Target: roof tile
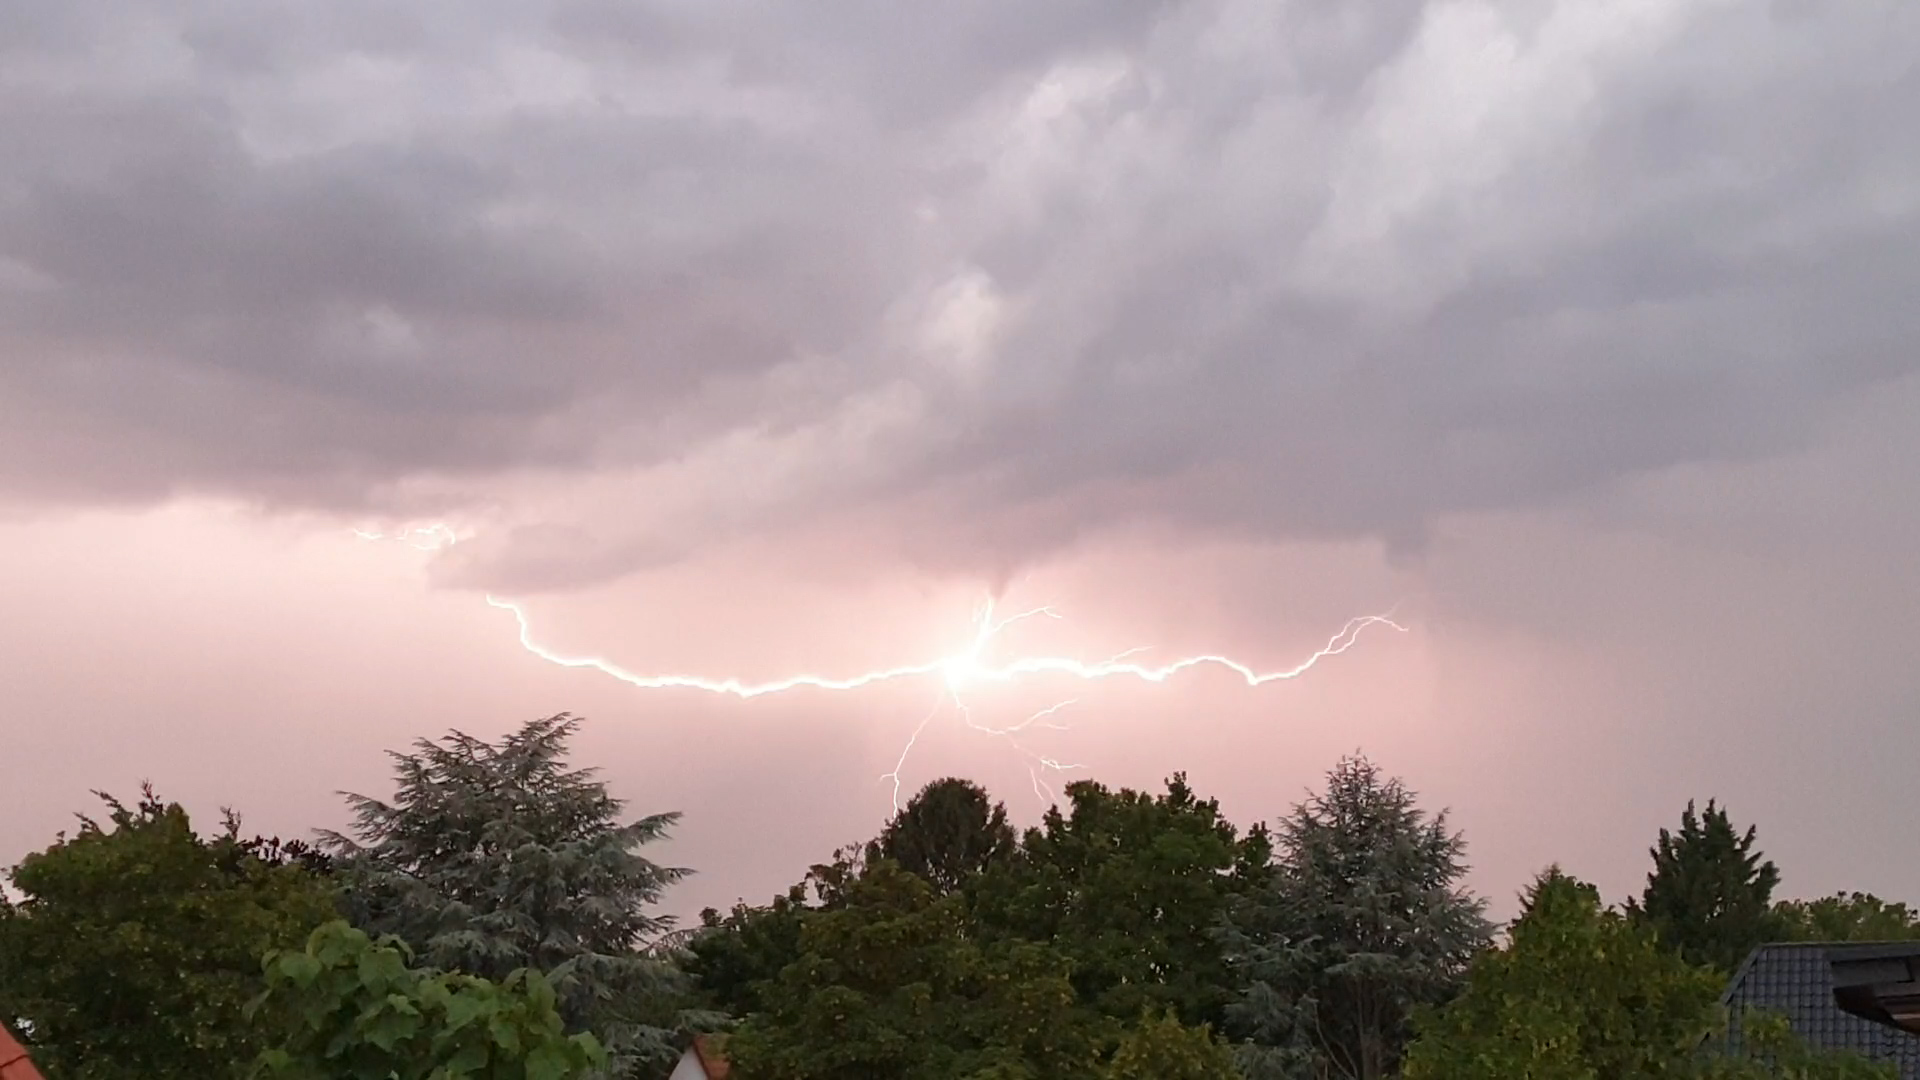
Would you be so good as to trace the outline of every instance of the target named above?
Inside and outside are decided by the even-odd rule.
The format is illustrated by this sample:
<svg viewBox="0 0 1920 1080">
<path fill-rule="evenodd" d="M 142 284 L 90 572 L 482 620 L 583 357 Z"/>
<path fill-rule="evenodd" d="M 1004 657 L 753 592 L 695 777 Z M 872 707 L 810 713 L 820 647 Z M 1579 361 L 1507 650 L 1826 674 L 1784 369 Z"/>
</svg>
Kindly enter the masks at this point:
<svg viewBox="0 0 1920 1080">
<path fill-rule="evenodd" d="M 1840 1009 L 1833 998 L 1832 969 L 1825 944 L 1765 944 L 1754 951 L 1735 976 L 1723 999 L 1730 1011 L 1729 1047 L 1737 1051 L 1742 1041 L 1741 1013 L 1748 1008 L 1783 1013 L 1796 1033 L 1816 1047 L 1831 1050 L 1851 1050 L 1872 1059 L 1895 1064 L 1903 1080 L 1920 1080 L 1920 1036 L 1854 1016 Z"/>
</svg>

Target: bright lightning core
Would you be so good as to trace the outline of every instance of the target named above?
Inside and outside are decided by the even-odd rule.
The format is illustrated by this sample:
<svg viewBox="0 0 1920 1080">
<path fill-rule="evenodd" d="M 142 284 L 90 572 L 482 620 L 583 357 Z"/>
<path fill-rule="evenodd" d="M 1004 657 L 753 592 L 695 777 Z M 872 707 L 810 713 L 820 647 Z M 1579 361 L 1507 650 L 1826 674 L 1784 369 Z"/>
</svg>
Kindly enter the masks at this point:
<svg viewBox="0 0 1920 1080">
<path fill-rule="evenodd" d="M 1385 614 L 1352 618 L 1320 648 L 1290 667 L 1263 671 L 1221 654 L 1199 654 L 1156 665 L 1132 659 L 1147 649 L 1141 646 L 1102 660 L 1090 661 L 1067 656 L 1032 654 L 997 660 L 991 656 L 993 643 L 1007 627 L 1033 618 L 1061 618 L 1048 606 L 997 618 L 991 601 L 981 606 L 974 618 L 975 631 L 967 648 L 947 656 L 840 677 L 802 674 L 765 682 L 748 682 L 735 678 L 715 679 L 683 674 L 639 674 L 599 657 L 562 655 L 536 642 L 525 609 L 514 603 L 488 595 L 488 604 L 512 613 L 517 622 L 521 647 L 542 659 L 564 667 L 592 669 L 642 689 L 682 688 L 746 699 L 796 690 L 849 691 L 885 682 L 939 676 L 940 693 L 932 709 L 914 729 L 892 771 L 882 778 L 892 782 L 895 809 L 899 806 L 900 773 L 919 736 L 949 702 L 969 727 L 1007 741 L 1027 760 L 1036 795 L 1045 800 L 1053 798 L 1040 776 L 1079 768 L 1029 751 L 1021 742 L 1022 734 L 1035 726 L 1060 728 L 1055 716 L 1074 702 L 1064 701 L 1037 712 L 1018 724 L 997 728 L 975 722 L 964 696 L 967 690 L 988 683 L 1011 683 L 1028 676 L 1050 675 L 1088 680 L 1128 678 L 1160 683 L 1189 668 L 1214 665 L 1236 673 L 1249 687 L 1297 678 L 1328 657 L 1339 655 L 1353 646 L 1365 630 L 1379 626 L 1402 632 L 1408 629 Z"/>
</svg>

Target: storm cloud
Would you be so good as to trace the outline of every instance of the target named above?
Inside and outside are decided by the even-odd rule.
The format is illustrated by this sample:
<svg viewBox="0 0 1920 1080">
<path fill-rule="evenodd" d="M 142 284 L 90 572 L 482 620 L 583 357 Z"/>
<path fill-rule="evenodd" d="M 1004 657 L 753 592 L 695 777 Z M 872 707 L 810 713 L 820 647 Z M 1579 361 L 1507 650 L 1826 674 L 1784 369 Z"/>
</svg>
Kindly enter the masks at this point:
<svg viewBox="0 0 1920 1080">
<path fill-rule="evenodd" d="M 1134 524 L 1264 538 L 1374 538 L 1409 551 L 1447 514 L 1540 506 L 1680 464 L 1762 458 L 1801 447 L 1840 403 L 1920 368 L 1920 126 L 1920 8 L 1894 0 L 1833 4 L 1717 0 L 1060 2 L 965 0 L 924 8 L 864 2 L 252 3 L 0 3 L 0 496 L 51 507 L 213 495 L 276 510 L 459 518 L 478 534 L 454 556 L 458 580 L 519 589 L 587 584 L 747 536 L 857 522 L 864 545 L 961 572 L 998 574 L 1097 531 Z"/>
</svg>

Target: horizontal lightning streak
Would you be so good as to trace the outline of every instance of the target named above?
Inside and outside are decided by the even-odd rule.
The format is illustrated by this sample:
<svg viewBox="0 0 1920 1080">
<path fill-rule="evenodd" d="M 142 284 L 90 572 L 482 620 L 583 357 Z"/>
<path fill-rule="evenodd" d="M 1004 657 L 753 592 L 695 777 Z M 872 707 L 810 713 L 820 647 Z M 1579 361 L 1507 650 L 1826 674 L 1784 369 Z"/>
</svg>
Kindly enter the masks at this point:
<svg viewBox="0 0 1920 1080">
<path fill-rule="evenodd" d="M 1383 614 L 1352 618 L 1325 644 L 1293 667 L 1264 672 L 1221 654 L 1201 654 L 1160 665 L 1147 665 L 1124 659 L 1145 649 L 1136 648 L 1109 660 L 1091 662 L 1060 656 L 1026 656 L 1001 664 L 984 664 L 979 657 L 993 638 L 1010 625 L 1037 616 L 1060 618 L 1050 608 L 1036 608 L 996 621 L 990 619 L 990 606 L 979 620 L 981 629 L 969 651 L 923 662 L 874 670 L 843 678 L 805 674 L 764 682 L 747 682 L 736 678 L 714 679 L 690 675 L 647 675 L 636 673 L 600 657 L 562 655 L 535 641 L 528 616 L 518 604 L 489 595 L 488 604 L 512 613 L 518 625 L 520 645 L 529 652 L 561 667 L 593 669 L 635 687 L 650 689 L 684 688 L 748 699 L 803 688 L 833 691 L 848 691 L 896 680 L 942 673 L 951 687 L 978 682 L 1010 682 L 1025 676 L 1053 674 L 1088 680 L 1125 676 L 1158 684 L 1185 670 L 1205 665 L 1222 667 L 1240 676 L 1249 687 L 1301 677 L 1324 659 L 1344 653 L 1356 643 L 1364 630 L 1380 625 L 1404 633 L 1408 628 Z"/>
<path fill-rule="evenodd" d="M 536 657 L 561 667 L 592 670 L 641 689 L 687 689 L 747 699 L 803 689 L 843 692 L 899 680 L 938 675 L 944 679 L 943 693 L 910 733 L 891 771 L 880 778 L 891 782 L 893 807 L 898 811 L 902 772 L 922 733 L 950 699 L 966 727 L 1005 741 L 1026 760 L 1035 792 L 1044 802 L 1053 798 L 1053 791 L 1041 778 L 1042 773 L 1062 773 L 1082 768 L 1029 750 L 1017 737 L 1035 727 L 1068 730 L 1051 717 L 1075 703 L 1071 698 L 1035 712 L 1019 723 L 998 729 L 975 721 L 961 691 L 977 683 L 1009 683 L 1024 677 L 1052 675 L 1088 680 L 1125 677 L 1160 684 L 1187 670 L 1207 666 L 1227 669 L 1252 687 L 1301 677 L 1323 660 L 1347 652 L 1367 629 L 1380 626 L 1404 633 L 1409 629 L 1386 614 L 1353 617 L 1323 645 L 1294 666 L 1264 672 L 1223 654 L 1199 654 L 1156 665 L 1133 661 L 1147 646 L 1131 648 L 1099 662 L 1064 656 L 1031 655 L 996 664 L 983 661 L 995 638 L 1012 625 L 1034 618 L 1062 618 L 1049 607 L 1033 608 L 996 620 L 991 600 L 975 611 L 976 632 L 968 649 L 949 656 L 841 677 L 805 674 L 761 682 L 680 674 L 642 675 L 598 656 L 569 656 L 536 642 L 525 608 L 489 594 L 487 604 L 511 613 L 517 624 L 519 645 Z M 460 541 L 460 534 L 439 523 L 393 534 L 354 529 L 359 539 L 401 541 L 428 551 Z"/>
</svg>

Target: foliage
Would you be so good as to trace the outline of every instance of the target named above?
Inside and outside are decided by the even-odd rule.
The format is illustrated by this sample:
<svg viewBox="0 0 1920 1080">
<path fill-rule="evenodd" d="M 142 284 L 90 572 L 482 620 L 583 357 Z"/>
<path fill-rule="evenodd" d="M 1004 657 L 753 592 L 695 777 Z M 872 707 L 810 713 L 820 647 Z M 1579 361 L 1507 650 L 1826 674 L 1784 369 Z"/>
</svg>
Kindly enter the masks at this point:
<svg viewBox="0 0 1920 1080">
<path fill-rule="evenodd" d="M 755 906 L 737 903 L 724 915 L 711 907 L 701 912 L 702 927 L 690 938 L 685 970 L 697 983 L 708 1006 L 737 1017 L 763 1010 L 768 1005 L 763 995 L 768 983 L 800 955 L 801 926 L 806 907 L 804 892 L 798 886 L 788 894 L 774 899 L 770 904 Z"/>
<path fill-rule="evenodd" d="M 1407 1050 L 1405 1080 L 1466 1080 L 1492 1076 L 1525 1076 L 1548 1080 L 1595 1080 L 1613 1077 L 1661 1078 L 1691 1076 L 1698 1046 L 1715 1030 L 1722 979 L 1660 946 L 1650 931 L 1602 905 L 1596 889 L 1551 869 L 1537 880 L 1504 948 L 1485 952 L 1473 962 L 1463 993 L 1439 1010 L 1424 1010 L 1418 1021 L 1419 1036 Z"/>
<path fill-rule="evenodd" d="M 684 989 L 676 969 L 653 948 L 672 920 L 647 911 L 687 871 L 662 867 L 637 854 L 638 847 L 663 837 L 679 815 L 662 813 L 621 825 L 622 806 L 589 769 L 566 768 L 567 745 L 580 719 L 564 714 L 530 722 L 497 745 L 454 731 L 442 741 L 419 740 L 413 753 L 394 754 L 398 791 L 392 803 L 351 795 L 357 840 L 330 833 L 354 922 L 376 933 L 396 935 L 433 967 L 499 980 L 524 967 L 545 973 L 558 995 L 560 1013 L 569 1025 L 593 1030 L 612 1052 L 616 1071 L 626 1074 L 672 1057 L 676 1002 Z"/>
<path fill-rule="evenodd" d="M 1795 1037 L 1779 1016 L 1752 1014 L 1744 1017 L 1742 1053 L 1731 1056 L 1717 1039 L 1725 1020 L 1718 999 L 1724 983 L 1714 970 L 1694 966 L 1660 943 L 1647 926 L 1602 906 L 1597 890 L 1552 868 L 1536 881 L 1504 948 L 1483 953 L 1473 964 L 1465 990 L 1442 1009 L 1423 1011 L 1402 1072 L 1406 1080 L 1474 1080 L 1490 1076 L 1525 1076 L 1543 1080 L 1602 1080 L 1614 1077 L 1690 1080 L 1871 1080 L 1894 1075 L 1886 1068 L 1855 1055 L 1817 1052 Z"/>
<path fill-rule="evenodd" d="M 809 1080 L 912 1077 L 921 1080 L 1091 1077 L 1104 1038 L 1102 1021 L 1077 1007 L 1066 958 L 1043 943 L 1011 941 L 983 942 L 969 920 L 964 896 L 938 896 L 925 880 L 882 860 L 853 881 L 837 904 L 807 912 L 801 922 L 801 952 L 762 995 L 764 1010 L 748 1017 L 728 1041 L 728 1053 L 741 1080 Z"/>
<path fill-rule="evenodd" d="M 270 948 L 296 943 L 336 913 L 328 883 L 297 865 L 273 865 L 254 854 L 257 846 L 238 839 L 238 820 L 229 814 L 224 833 L 210 840 L 197 836 L 183 807 L 160 800 L 146 787 L 132 808 L 102 794 L 110 813 L 107 826 L 83 817 L 78 833 L 24 859 L 10 878 L 23 897 L 17 904 L 0 903 L 0 1015 L 21 1022 L 35 1058 L 49 1075 L 66 1080 L 154 1080 L 232 1076 L 259 1048 L 242 1011 L 261 986 L 259 957 Z"/>
<path fill-rule="evenodd" d="M 1399 780 L 1387 779 L 1365 758 L 1343 759 L 1328 775 L 1326 790 L 1298 805 L 1278 826 L 1276 866 L 1265 882 L 1232 911 L 1222 938 L 1242 993 L 1228 1011 L 1230 1024 L 1245 1040 L 1241 1065 L 1253 1078 L 1336 1074 L 1369 1080 L 1391 1074 L 1409 1033 L 1409 1012 L 1418 1005 L 1445 1000 L 1489 935 L 1482 902 L 1462 890 L 1464 841 L 1448 829 L 1444 811 L 1429 818 Z"/>
<path fill-rule="evenodd" d="M 267 990 L 248 1007 L 252 1015 L 281 1017 L 287 1030 L 283 1041 L 260 1056 L 261 1075 L 297 1080 L 571 1080 L 606 1062 L 606 1055 L 592 1035 L 565 1035 L 552 986 L 537 972 L 517 971 L 498 983 L 472 975 L 433 973 L 409 967 L 409 956 L 395 940 L 375 944 L 366 934 L 337 920 L 314 931 L 302 951 L 275 951 L 265 959 Z"/>
<path fill-rule="evenodd" d="M 1775 905 L 1775 913 L 1782 925 L 1785 939 L 1798 941 L 1847 942 L 1909 940 L 1920 939 L 1920 913 L 1903 903 L 1884 901 L 1870 894 L 1850 892 L 1808 901 L 1783 901 Z"/>
<path fill-rule="evenodd" d="M 1778 1014 L 1751 1013 L 1743 1017 L 1746 1053 L 1738 1056 L 1711 1055 L 1700 1060 L 1701 1080 L 1898 1080 L 1899 1070 L 1890 1062 L 1874 1062 L 1858 1054 L 1827 1052 L 1815 1049 L 1793 1034 L 1786 1018 Z"/>
<path fill-rule="evenodd" d="M 938 893 L 955 891 L 989 867 L 1008 858 L 1016 848 L 1016 837 L 1003 804 L 992 802 L 984 790 L 972 782 L 952 777 L 928 783 L 888 824 L 882 834 L 867 846 L 868 860 L 888 859 L 929 882 Z"/>
<path fill-rule="evenodd" d="M 1229 1048 L 1214 1037 L 1209 1027 L 1183 1025 L 1170 1012 L 1157 1017 L 1149 1013 L 1123 1037 L 1104 1074 L 1105 1080 L 1237 1080 L 1240 1076 Z"/>
<path fill-rule="evenodd" d="M 803 881 L 765 905 L 736 904 L 724 915 L 711 907 L 700 912 L 701 926 L 691 937 L 682 966 L 698 986 L 707 1005 L 738 1018 L 765 1008 L 764 994 L 773 979 L 801 956 L 801 926 L 807 911 L 842 905 L 848 889 L 864 873 L 864 856 L 843 848 L 827 863 L 814 865 Z"/>
<path fill-rule="evenodd" d="M 1758 945 L 1785 936 L 1787 928 L 1770 903 L 1779 879 L 1778 869 L 1755 849 L 1756 829 L 1750 825 L 1743 835 L 1734 828 L 1725 810 L 1710 800 L 1703 814 L 1696 814 L 1694 803 L 1688 803 L 1677 835 L 1663 828 L 1651 853 L 1655 865 L 1640 903 L 1628 905 L 1632 914 L 1650 924 L 1664 941 L 1692 963 L 1710 966 L 1727 975 Z"/>
<path fill-rule="evenodd" d="M 1080 998 L 1110 1018 L 1126 1021 L 1170 1006 L 1185 1023 L 1217 1022 L 1230 996 L 1228 975 L 1214 930 L 1233 898 L 1263 878 L 1271 851 L 1263 829 L 1240 839 L 1214 800 L 1199 800 L 1178 773 L 1159 796 L 1082 781 L 1068 786 L 1069 812 L 1051 807 L 1039 828 L 1027 831 L 1018 856 L 983 875 L 976 889 L 982 921 L 996 936 L 1049 943 L 1073 961 L 1073 985 Z"/>
</svg>

